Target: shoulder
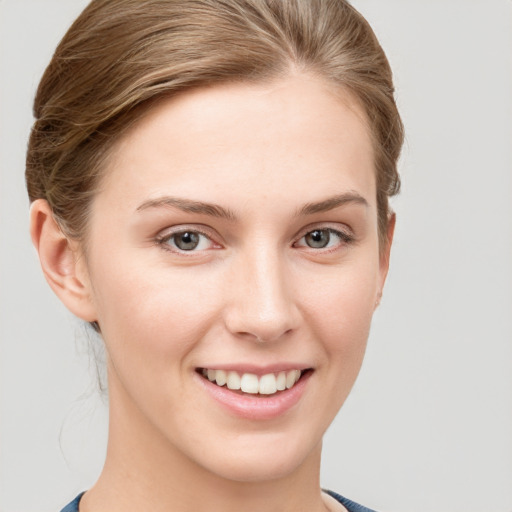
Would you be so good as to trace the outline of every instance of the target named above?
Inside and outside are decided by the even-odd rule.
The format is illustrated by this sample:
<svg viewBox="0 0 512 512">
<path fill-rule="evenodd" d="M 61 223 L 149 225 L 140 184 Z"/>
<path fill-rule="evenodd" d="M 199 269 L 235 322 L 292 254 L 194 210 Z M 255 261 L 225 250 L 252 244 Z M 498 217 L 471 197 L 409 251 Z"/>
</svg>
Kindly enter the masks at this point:
<svg viewBox="0 0 512 512">
<path fill-rule="evenodd" d="M 344 497 L 339 494 L 329 490 L 324 491 L 340 503 L 345 506 L 348 512 L 376 512 L 376 511 L 369 509 L 350 500 Z M 71 502 L 65 507 L 60 512 L 79 512 L 79 503 L 81 498 L 84 493 L 82 492 Z"/>
<path fill-rule="evenodd" d="M 79 503 L 81 498 L 84 493 L 85 492 L 82 492 L 71 502 L 60 511 L 63 512 L 78 512 L 79 508 Z"/>
<path fill-rule="evenodd" d="M 325 490 L 325 492 L 335 499 L 340 503 L 350 512 L 376 512 L 375 510 L 369 509 L 350 500 L 344 497 L 339 494 L 329 490 Z"/>
</svg>

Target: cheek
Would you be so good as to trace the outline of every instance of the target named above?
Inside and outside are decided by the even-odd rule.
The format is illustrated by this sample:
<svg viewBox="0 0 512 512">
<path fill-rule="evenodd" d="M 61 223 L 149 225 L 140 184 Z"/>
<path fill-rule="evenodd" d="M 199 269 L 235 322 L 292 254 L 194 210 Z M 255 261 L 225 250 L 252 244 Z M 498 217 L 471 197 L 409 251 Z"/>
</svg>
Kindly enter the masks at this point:
<svg viewBox="0 0 512 512">
<path fill-rule="evenodd" d="M 304 309 L 310 315 L 315 327 L 323 333 L 323 338 L 333 351 L 342 350 L 344 345 L 356 344 L 366 339 L 374 309 L 378 284 L 378 266 L 376 262 L 370 261 L 340 268 L 323 276 L 317 276 L 315 286 L 304 287 L 303 299 Z"/>
<path fill-rule="evenodd" d="M 325 358 L 325 368 L 329 375 L 328 382 L 329 392 L 325 394 L 333 399 L 332 410 L 334 415 L 346 398 L 359 372 L 363 360 L 375 305 L 376 291 L 378 287 L 378 265 L 371 261 L 338 270 L 335 277 L 318 281 L 316 286 L 310 287 L 304 297 L 308 305 L 304 309 L 309 315 L 309 323 L 316 339 L 320 340 Z"/>
<path fill-rule="evenodd" d="M 174 361 L 177 355 L 183 356 L 206 331 L 217 307 L 214 294 L 211 290 L 214 286 L 208 276 L 198 276 L 185 269 L 162 269 L 154 270 L 151 265 L 141 265 L 117 260 L 115 265 L 98 267 L 94 273 L 95 283 L 95 300 L 99 323 L 108 349 L 112 357 L 117 357 L 113 352 L 143 351 L 142 356 L 147 362 L 152 358 L 158 361 L 170 359 Z"/>
</svg>

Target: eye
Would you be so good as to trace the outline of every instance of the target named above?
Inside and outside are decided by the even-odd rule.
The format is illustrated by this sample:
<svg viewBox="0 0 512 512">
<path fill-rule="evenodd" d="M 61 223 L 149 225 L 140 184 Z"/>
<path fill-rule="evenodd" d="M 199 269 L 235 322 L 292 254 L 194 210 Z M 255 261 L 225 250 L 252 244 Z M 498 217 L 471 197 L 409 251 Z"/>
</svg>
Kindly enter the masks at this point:
<svg viewBox="0 0 512 512">
<path fill-rule="evenodd" d="M 297 241 L 294 245 L 300 247 L 308 247 L 314 249 L 327 249 L 334 248 L 344 243 L 348 243 L 353 240 L 351 236 L 340 231 L 329 228 L 324 228 L 320 229 L 315 229 L 308 232 Z"/>
<path fill-rule="evenodd" d="M 213 248 L 215 245 L 213 241 L 206 235 L 198 231 L 190 230 L 182 230 L 162 237 L 158 239 L 158 243 L 162 245 L 169 250 L 189 252 L 196 251 L 207 250 Z"/>
</svg>

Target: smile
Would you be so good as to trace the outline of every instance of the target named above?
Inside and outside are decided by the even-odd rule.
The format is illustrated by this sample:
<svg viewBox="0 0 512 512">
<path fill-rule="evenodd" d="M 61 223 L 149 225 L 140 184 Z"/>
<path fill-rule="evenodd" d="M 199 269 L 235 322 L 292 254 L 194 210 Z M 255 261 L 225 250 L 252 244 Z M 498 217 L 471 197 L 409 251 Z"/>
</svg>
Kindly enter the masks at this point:
<svg viewBox="0 0 512 512">
<path fill-rule="evenodd" d="M 242 373 L 232 370 L 226 370 L 208 369 L 204 368 L 200 370 L 201 374 L 211 382 L 221 387 L 225 386 L 232 391 L 240 391 L 244 393 L 266 395 L 272 395 L 280 391 L 293 388 L 299 380 L 303 372 L 297 369 L 266 374 L 261 376 L 251 373 Z"/>
<path fill-rule="evenodd" d="M 266 372 L 235 370 L 229 368 L 221 369 L 199 367 L 195 372 L 199 383 L 206 393 L 225 410 L 238 417 L 256 421 L 276 419 L 291 411 L 304 395 L 314 372 L 313 368 L 296 369 L 292 367 L 286 370 L 277 368 L 272 374 L 269 367 Z"/>
</svg>

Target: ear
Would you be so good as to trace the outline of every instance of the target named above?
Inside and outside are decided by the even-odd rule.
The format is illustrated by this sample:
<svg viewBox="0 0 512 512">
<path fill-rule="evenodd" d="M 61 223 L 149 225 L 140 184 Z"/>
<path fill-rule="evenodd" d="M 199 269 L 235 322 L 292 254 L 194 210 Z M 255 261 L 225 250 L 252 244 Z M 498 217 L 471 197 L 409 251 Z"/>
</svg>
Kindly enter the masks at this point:
<svg viewBox="0 0 512 512">
<path fill-rule="evenodd" d="M 84 259 L 80 252 L 78 243 L 67 238 L 64 234 L 55 220 L 51 209 L 47 201 L 42 199 L 38 199 L 32 203 L 30 211 L 30 232 L 33 244 L 37 250 L 44 275 L 51 288 L 67 308 L 78 317 L 89 322 L 96 321 L 95 309 L 91 297 L 91 289 Z"/>
<path fill-rule="evenodd" d="M 376 302 L 375 307 L 379 305 L 389 268 L 390 254 L 392 244 L 393 240 L 396 222 L 396 216 L 394 212 L 389 213 L 388 223 L 386 236 L 385 243 L 385 247 L 382 248 L 380 255 L 380 260 L 379 264 L 380 270 L 380 280 L 378 293 Z"/>
</svg>

